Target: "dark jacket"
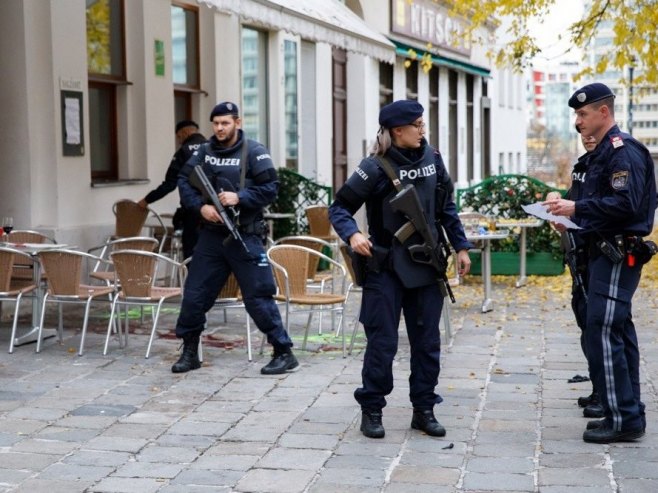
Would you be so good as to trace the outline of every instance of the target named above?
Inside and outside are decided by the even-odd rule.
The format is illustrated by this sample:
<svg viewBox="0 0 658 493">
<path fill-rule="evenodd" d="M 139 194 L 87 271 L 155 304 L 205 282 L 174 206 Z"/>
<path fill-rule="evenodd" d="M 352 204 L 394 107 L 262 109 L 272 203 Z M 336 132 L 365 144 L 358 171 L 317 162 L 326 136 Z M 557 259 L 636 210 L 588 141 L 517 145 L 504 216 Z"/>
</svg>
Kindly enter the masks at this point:
<svg viewBox="0 0 658 493">
<path fill-rule="evenodd" d="M 164 181 L 158 187 L 147 194 L 144 200 L 149 204 L 161 199 L 176 189 L 178 180 L 178 175 L 185 164 L 188 160 L 199 147 L 202 144 L 206 142 L 206 138 L 201 133 L 196 133 L 189 136 L 182 144 L 173 156 L 166 173 Z"/>
</svg>

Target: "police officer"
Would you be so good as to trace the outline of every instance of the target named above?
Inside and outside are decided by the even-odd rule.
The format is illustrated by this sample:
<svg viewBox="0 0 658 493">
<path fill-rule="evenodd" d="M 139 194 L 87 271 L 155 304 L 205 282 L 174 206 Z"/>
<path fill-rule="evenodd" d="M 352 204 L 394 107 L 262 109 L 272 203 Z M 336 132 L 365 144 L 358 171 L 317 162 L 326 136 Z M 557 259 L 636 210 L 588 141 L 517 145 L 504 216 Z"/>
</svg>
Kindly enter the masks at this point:
<svg viewBox="0 0 658 493">
<path fill-rule="evenodd" d="M 368 258 L 360 317 L 365 329 L 367 341 L 362 372 L 362 386 L 353 393 L 362 410 L 361 432 L 367 437 L 380 438 L 385 435 L 382 419 L 382 410 L 386 404 L 386 397 L 393 389 L 392 363 L 397 350 L 400 315 L 403 310 L 411 349 L 410 399 L 413 406 L 412 427 L 433 436 L 445 436 L 446 430 L 435 418 L 432 408 L 443 400 L 435 391 L 440 370 L 440 336 L 438 326 L 444 299 L 437 281 L 437 271 L 431 266 L 413 261 L 407 249 L 409 244 L 400 242 L 394 235 L 407 221 L 404 215 L 393 210 L 389 202 L 396 194 L 396 185 L 413 185 L 418 193 L 425 217 L 434 236 L 438 237 L 438 222 L 444 227 L 455 250 L 460 274 L 468 273 L 471 261 L 466 250 L 473 246 L 467 241 L 452 197 L 453 187 L 440 154 L 428 144 L 424 137 L 423 106 L 415 101 L 401 99 L 383 107 L 379 115 L 380 128 L 371 154 L 363 160 L 338 193 L 329 211 L 331 221 L 337 233 L 356 253 Z M 367 235 L 360 231 L 352 215 L 364 204 L 365 202 L 369 228 Z M 421 243 L 419 236 L 414 233 L 408 241 Z"/>
<path fill-rule="evenodd" d="M 179 173 L 187 161 L 198 148 L 202 144 L 206 142 L 206 138 L 199 132 L 197 123 L 191 120 L 182 120 L 177 123 L 175 129 L 177 142 L 180 146 L 173 156 L 166 173 L 164 181 L 155 189 L 150 192 L 138 202 L 141 207 L 146 208 L 150 204 L 161 199 L 176 189 Z M 179 220 L 182 227 L 182 241 L 184 258 L 190 257 L 197 240 L 200 217 L 197 211 L 181 207 L 176 212 L 174 219 L 174 227 L 178 230 Z"/>
<path fill-rule="evenodd" d="M 594 388 L 599 391 L 604 411 L 604 419 L 589 422 L 582 438 L 587 442 L 604 443 L 633 440 L 644 436 L 646 423 L 640 393 L 639 370 L 639 351 L 635 327 L 631 315 L 631 302 L 641 276 L 642 262 L 637 260 L 636 247 L 643 244 L 641 237 L 652 232 L 656 203 L 656 191 L 653 162 L 647 149 L 631 136 L 620 131 L 614 120 L 614 94 L 602 83 L 593 83 L 585 86 L 574 93 L 567 104 L 575 110 L 576 124 L 582 133 L 596 138 L 597 146 L 591 155 L 583 183 L 573 200 L 557 199 L 546 201 L 548 208 L 553 214 L 572 217 L 582 229 L 582 235 L 588 246 L 588 272 L 585 342 Z"/>
<path fill-rule="evenodd" d="M 586 294 L 587 286 L 587 253 L 585 248 L 586 244 L 578 230 L 567 230 L 564 225 L 557 223 L 552 223 L 553 227 L 562 233 L 562 242 L 566 251 L 566 255 L 572 257 L 568 267 L 573 271 L 572 295 L 571 304 L 577 325 L 581 330 L 580 342 L 583 353 L 587 359 L 585 340 L 587 298 Z M 586 151 L 574 165 L 571 176 L 573 184 L 565 196 L 570 199 L 576 198 L 579 194 L 579 190 L 583 185 L 587 172 L 587 168 L 592 152 L 596 147 L 596 139 L 592 136 L 586 136 L 580 133 L 580 128 L 576 124 L 575 129 L 580 135 L 582 144 Z M 604 414 L 598 392 L 593 388 L 589 396 L 578 397 L 578 405 L 583 408 L 583 415 L 588 418 L 602 418 Z M 562 197 L 559 192 L 548 192 L 546 199 L 550 200 Z M 592 378 L 588 363 L 588 374 L 591 382 Z"/>
<path fill-rule="evenodd" d="M 206 322 L 206 312 L 212 307 L 217 296 L 232 271 L 235 275 L 241 290 L 246 310 L 274 348 L 272 360 L 260 371 L 264 374 L 279 374 L 296 370 L 299 365 L 291 350 L 292 342 L 283 326 L 279 311 L 272 297 L 275 292 L 275 285 L 271 269 L 262 243 L 267 233 L 262 210 L 274 200 L 278 191 L 279 181 L 268 150 L 260 143 L 247 139 L 243 133 L 237 105 L 225 101 L 214 107 L 210 115 L 214 134 L 209 141 L 198 149 L 182 169 L 178 182 L 182 200 L 185 207 L 199 212 L 203 219 L 198 241 L 185 285 L 181 310 L 176 327 L 176 336 L 183 339 L 183 353 L 171 369 L 175 374 L 199 368 L 198 347 L 199 339 Z M 240 242 L 233 239 L 214 206 L 204 202 L 200 191 L 193 186 L 189 178 L 195 165 L 200 165 L 217 192 L 222 205 L 239 213 L 234 219 L 248 250 Z"/>
</svg>

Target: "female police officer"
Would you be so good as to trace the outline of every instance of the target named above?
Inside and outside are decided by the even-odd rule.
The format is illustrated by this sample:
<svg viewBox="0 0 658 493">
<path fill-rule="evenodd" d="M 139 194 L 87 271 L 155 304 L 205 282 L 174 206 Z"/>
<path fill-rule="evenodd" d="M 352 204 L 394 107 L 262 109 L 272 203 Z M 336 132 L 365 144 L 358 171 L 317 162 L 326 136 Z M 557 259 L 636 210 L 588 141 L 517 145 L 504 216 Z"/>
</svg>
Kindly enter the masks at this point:
<svg viewBox="0 0 658 493">
<path fill-rule="evenodd" d="M 362 410 L 361 432 L 367 437 L 380 438 L 386 433 L 382 424 L 382 410 L 386 404 L 385 398 L 393 389 L 392 363 L 397 350 L 400 314 L 403 309 L 411 350 L 410 399 L 414 408 L 411 426 L 433 436 L 445 436 L 445 428 L 434 418 L 433 407 L 443 399 L 435 393 L 440 367 L 440 336 L 438 327 L 443 299 L 437 280 L 437 271 L 428 264 L 414 262 L 408 252 L 408 242 L 401 243 L 394 235 L 407 221 L 406 217 L 393 209 L 389 202 L 401 185 L 413 185 L 419 197 L 423 215 L 434 238 L 438 237 L 437 222 L 444 227 L 453 246 L 458 253 L 459 274 L 465 274 L 471 268 L 467 250 L 472 245 L 467 241 L 452 198 L 453 187 L 439 153 L 429 146 L 424 137 L 423 108 L 417 101 L 401 100 L 382 107 L 379 116 L 380 129 L 371 155 L 365 158 L 340 190 L 330 208 L 330 218 L 337 233 L 356 253 L 369 258 L 363 293 L 360 321 L 364 324 L 367 340 L 362 373 L 362 385 L 354 394 Z M 369 226 L 369 238 L 359 231 L 353 215 L 365 201 Z M 413 234 L 409 242 L 422 242 L 418 234 Z"/>
</svg>

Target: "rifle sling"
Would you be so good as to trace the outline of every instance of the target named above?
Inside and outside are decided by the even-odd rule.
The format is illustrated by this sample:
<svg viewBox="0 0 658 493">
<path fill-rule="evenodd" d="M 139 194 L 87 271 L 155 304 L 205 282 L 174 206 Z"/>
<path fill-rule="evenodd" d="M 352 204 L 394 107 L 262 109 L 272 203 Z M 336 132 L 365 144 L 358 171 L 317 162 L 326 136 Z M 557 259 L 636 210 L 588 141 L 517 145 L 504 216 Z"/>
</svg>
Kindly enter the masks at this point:
<svg viewBox="0 0 658 493">
<path fill-rule="evenodd" d="M 390 162 L 386 157 L 377 155 L 376 157 L 380 163 L 382 168 L 398 192 L 402 191 L 402 185 L 394 169 Z M 394 235 L 402 245 L 416 230 L 414 225 L 409 219 Z"/>
</svg>

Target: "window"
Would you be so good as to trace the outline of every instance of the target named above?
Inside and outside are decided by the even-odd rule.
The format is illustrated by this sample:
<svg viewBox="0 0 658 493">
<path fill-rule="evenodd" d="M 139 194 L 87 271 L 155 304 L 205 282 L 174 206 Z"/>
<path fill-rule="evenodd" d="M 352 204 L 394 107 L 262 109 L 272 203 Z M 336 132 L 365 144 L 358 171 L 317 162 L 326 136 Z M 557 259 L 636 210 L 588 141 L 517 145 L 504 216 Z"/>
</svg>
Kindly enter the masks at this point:
<svg viewBox="0 0 658 493">
<path fill-rule="evenodd" d="M 467 97 L 466 104 L 466 146 L 467 168 L 467 179 L 471 182 L 474 177 L 474 97 L 474 76 L 470 74 L 466 74 L 466 93 Z"/>
<path fill-rule="evenodd" d="M 243 94 L 242 129 L 249 138 L 256 140 L 266 146 L 268 145 L 268 129 L 267 124 L 268 118 L 267 79 L 263 74 L 268 74 L 267 43 L 267 33 L 244 27 L 242 31 L 242 80 Z"/>
<path fill-rule="evenodd" d="M 286 167 L 296 170 L 298 169 L 298 44 L 290 40 L 284 40 L 284 71 L 285 103 L 286 143 Z"/>
<path fill-rule="evenodd" d="M 430 69 L 429 76 L 429 130 L 430 144 L 436 149 L 438 149 L 439 143 L 439 67 L 435 65 Z"/>
<path fill-rule="evenodd" d="M 90 149 L 91 173 L 92 180 L 114 180 L 118 178 L 117 99 L 118 86 L 126 84 L 123 6 L 123 0 L 97 0 L 87 2 L 86 15 L 88 73 L 89 87 Z"/>
<path fill-rule="evenodd" d="M 380 108 L 385 105 L 393 102 L 393 91 L 394 65 L 383 62 L 379 62 L 379 100 Z"/>
<path fill-rule="evenodd" d="M 198 11 L 196 7 L 174 3 L 171 7 L 172 39 L 172 75 L 174 86 L 174 98 L 175 122 L 193 118 L 192 109 L 192 95 L 199 91 L 199 42 Z"/>
<path fill-rule="evenodd" d="M 449 126 L 448 130 L 449 142 L 449 173 L 454 182 L 458 180 L 458 149 L 457 145 L 458 141 L 458 114 L 457 110 L 458 106 L 458 73 L 450 69 L 448 80 L 449 84 L 448 88 L 449 102 L 448 114 Z"/>
<path fill-rule="evenodd" d="M 406 68 L 406 99 L 413 100 L 418 100 L 418 60 L 414 60 L 409 62 L 411 63 Z"/>
</svg>

